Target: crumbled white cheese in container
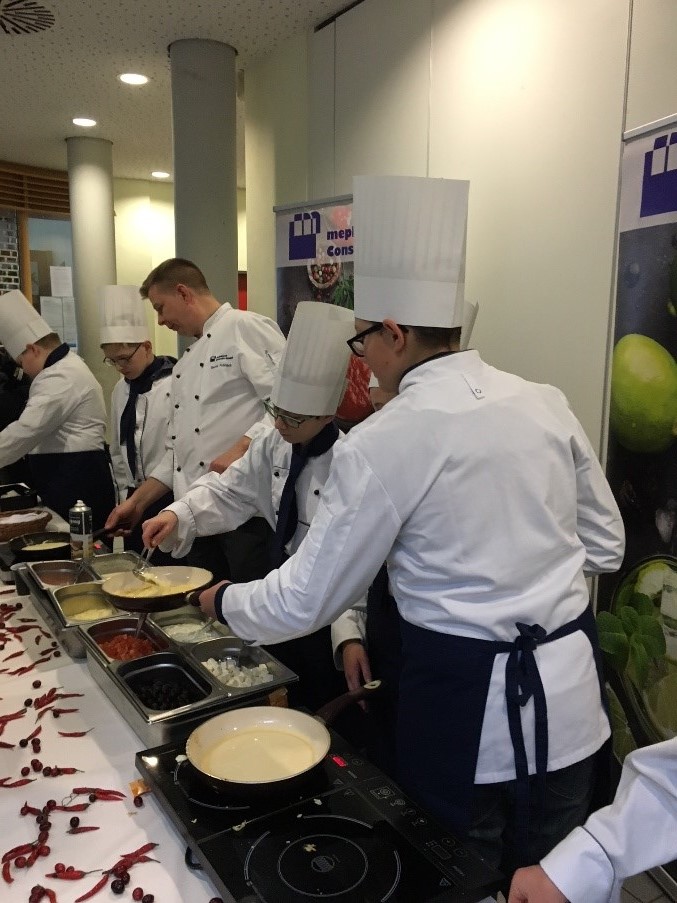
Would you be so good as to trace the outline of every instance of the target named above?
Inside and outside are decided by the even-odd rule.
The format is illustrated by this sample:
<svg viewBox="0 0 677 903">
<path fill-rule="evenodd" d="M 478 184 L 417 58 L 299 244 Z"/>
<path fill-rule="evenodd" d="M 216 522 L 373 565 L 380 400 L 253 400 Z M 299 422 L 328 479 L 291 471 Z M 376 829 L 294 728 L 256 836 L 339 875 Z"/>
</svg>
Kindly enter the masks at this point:
<svg viewBox="0 0 677 903">
<path fill-rule="evenodd" d="M 212 657 L 203 662 L 204 666 L 219 680 L 228 686 L 235 687 L 249 687 L 270 682 L 274 679 L 274 675 L 269 671 L 268 666 L 264 663 L 252 666 L 238 666 L 233 659 L 216 660 Z"/>
<path fill-rule="evenodd" d="M 200 623 L 193 620 L 169 625 L 162 628 L 165 634 L 180 643 L 191 643 L 195 637 L 202 640 L 220 637 L 219 632 L 210 628 L 205 628 L 204 623 Z"/>
</svg>

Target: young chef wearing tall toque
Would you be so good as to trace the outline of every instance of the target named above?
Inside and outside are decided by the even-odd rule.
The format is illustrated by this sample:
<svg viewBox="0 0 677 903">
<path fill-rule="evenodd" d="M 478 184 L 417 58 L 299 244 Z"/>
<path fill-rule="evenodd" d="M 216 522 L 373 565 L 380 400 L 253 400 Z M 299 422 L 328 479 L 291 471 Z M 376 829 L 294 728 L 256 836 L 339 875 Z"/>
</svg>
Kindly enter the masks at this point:
<svg viewBox="0 0 677 903">
<path fill-rule="evenodd" d="M 190 261 L 173 257 L 159 265 L 147 276 L 141 288 L 141 296 L 148 297 L 157 314 L 159 324 L 198 340 L 188 347 L 173 370 L 169 395 L 171 415 L 167 433 L 167 451 L 159 464 L 131 496 L 111 513 L 106 526 L 128 531 L 140 521 L 147 508 L 171 489 L 176 499 L 184 495 L 192 483 L 210 471 L 221 472 L 245 452 L 252 439 L 270 424 L 262 402 L 270 396 L 277 364 L 286 342 L 275 322 L 256 313 L 236 310 L 229 303 L 221 304 L 212 294 L 200 269 Z M 249 580 L 265 574 L 269 568 L 268 549 L 270 530 L 262 516 L 255 516 L 232 533 L 199 538 L 191 550 L 191 564 L 209 569 L 215 576 Z"/>
<path fill-rule="evenodd" d="M 299 548 L 318 506 L 337 441 L 342 435 L 332 419 L 343 395 L 350 352 L 346 343 L 354 328 L 352 311 L 319 302 L 300 302 L 297 307 L 267 408 L 275 419 L 276 429 L 271 429 L 254 440 L 246 454 L 221 475 L 211 474 L 197 481 L 188 493 L 157 517 L 144 523 L 144 539 L 149 546 L 161 542 L 176 555 L 186 554 L 196 536 L 233 529 L 260 510 L 275 533 L 272 565 L 276 567 Z M 333 665 L 329 626 L 309 635 L 275 645 L 270 651 L 300 676 L 299 685 L 290 687 L 291 703 L 317 708 L 341 692 L 341 681 Z"/>
<path fill-rule="evenodd" d="M 59 337 L 18 290 L 0 296 L 0 339 L 10 355 L 32 380 L 27 405 L 19 418 L 0 432 L 0 468 L 28 455 L 32 484 L 45 504 L 67 520 L 70 507 L 80 498 L 91 505 L 94 529 L 101 529 L 115 499 L 115 494 L 109 459 L 104 442 L 106 415 L 102 389 L 85 363 Z"/>
<path fill-rule="evenodd" d="M 591 446 L 560 390 L 498 371 L 483 362 L 475 350 L 458 352 L 464 290 L 464 261 L 468 183 L 435 179 L 361 177 L 354 180 L 354 219 L 356 239 L 354 352 L 363 356 L 383 387 L 400 392 L 379 415 L 355 427 L 337 450 L 318 511 L 299 553 L 260 582 L 229 586 L 218 595 L 217 613 L 238 636 L 265 644 L 333 620 L 365 592 L 384 560 L 402 620 L 403 659 L 398 716 L 398 775 L 416 799 L 496 863 L 503 859 L 505 868 L 535 860 L 585 816 L 595 755 L 610 733 L 595 659 L 596 641 L 585 576 L 616 570 L 623 559 L 624 534 L 620 513 Z M 528 784 L 545 788 L 544 815 L 527 833 Z M 213 591 L 200 595 L 204 611 L 214 610 Z M 509 848 L 509 834 L 517 835 L 518 849 Z"/>
<path fill-rule="evenodd" d="M 121 377 L 113 389 L 111 400 L 111 437 L 110 448 L 119 497 L 126 500 L 161 462 L 166 450 L 166 434 L 171 410 L 169 394 L 171 372 L 176 361 L 174 357 L 154 355 L 144 307 L 140 302 L 138 285 L 107 285 L 102 287 L 100 299 L 100 343 L 107 363 L 116 368 Z M 125 548 L 139 551 L 143 549 L 140 526 L 124 539 Z M 174 499 L 169 491 L 148 509 L 150 515 L 157 513 Z M 162 553 L 157 553 L 153 561 L 161 564 Z"/>
</svg>

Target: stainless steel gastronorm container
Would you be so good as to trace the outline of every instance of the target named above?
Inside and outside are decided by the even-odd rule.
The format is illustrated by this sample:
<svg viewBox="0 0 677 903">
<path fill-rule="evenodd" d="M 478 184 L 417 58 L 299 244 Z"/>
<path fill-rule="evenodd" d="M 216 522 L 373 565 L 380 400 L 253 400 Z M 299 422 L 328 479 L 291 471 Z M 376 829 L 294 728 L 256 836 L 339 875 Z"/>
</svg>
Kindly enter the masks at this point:
<svg viewBox="0 0 677 903">
<path fill-rule="evenodd" d="M 138 619 L 125 617 L 82 628 L 89 669 L 95 681 L 146 746 L 154 746 L 183 739 L 201 722 L 227 708 L 265 702 L 271 691 L 297 679 L 296 675 L 273 660 L 264 650 L 260 650 L 263 660 L 279 666 L 273 682 L 231 693 L 200 664 L 199 660 L 189 656 L 186 649 L 172 642 L 153 625 L 147 622 L 141 635 L 148 636 L 152 641 L 167 644 L 157 652 L 128 662 L 110 660 L 99 647 L 97 641 L 112 633 L 135 629 Z M 162 681 L 176 681 L 190 688 L 194 699 L 189 704 L 163 710 L 150 707 L 143 700 L 143 685 L 156 679 Z"/>
<path fill-rule="evenodd" d="M 129 551 L 109 553 L 95 556 L 88 562 L 93 573 L 100 579 L 104 579 L 112 574 L 130 571 L 140 566 L 142 559 L 136 552 L 129 550 Z"/>
<path fill-rule="evenodd" d="M 27 568 L 41 587 L 48 591 L 59 587 L 72 585 L 77 582 L 78 584 L 95 581 L 97 577 L 89 568 L 86 561 L 83 562 L 63 559 L 65 560 L 58 560 L 27 563 Z"/>
<path fill-rule="evenodd" d="M 166 628 L 186 623 L 194 624 L 197 630 L 207 624 L 207 617 L 195 606 L 187 605 L 170 611 L 155 612 L 150 615 L 150 621 L 165 633 Z M 233 636 L 231 632 L 225 625 L 215 621 L 202 636 L 201 640 L 213 640 L 216 636 L 227 637 Z M 192 644 L 192 640 L 185 640 L 168 635 L 172 641 L 182 646 L 188 646 Z"/>
</svg>

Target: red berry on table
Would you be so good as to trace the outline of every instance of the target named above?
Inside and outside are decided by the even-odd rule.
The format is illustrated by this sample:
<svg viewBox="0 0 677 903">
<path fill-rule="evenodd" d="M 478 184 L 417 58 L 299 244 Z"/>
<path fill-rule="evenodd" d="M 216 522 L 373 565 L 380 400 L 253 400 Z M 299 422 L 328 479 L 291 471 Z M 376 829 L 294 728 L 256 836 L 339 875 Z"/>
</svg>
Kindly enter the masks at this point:
<svg viewBox="0 0 677 903">
<path fill-rule="evenodd" d="M 137 795 L 134 799 L 134 807 L 139 808 L 143 807 L 144 803 L 142 795 Z"/>
<path fill-rule="evenodd" d="M 33 689 L 37 689 L 41 687 L 41 681 L 39 680 L 34 680 L 32 684 Z"/>
<path fill-rule="evenodd" d="M 143 889 L 140 887 L 135 887 L 132 893 L 132 897 L 134 901 L 141 901 L 144 895 Z"/>
</svg>

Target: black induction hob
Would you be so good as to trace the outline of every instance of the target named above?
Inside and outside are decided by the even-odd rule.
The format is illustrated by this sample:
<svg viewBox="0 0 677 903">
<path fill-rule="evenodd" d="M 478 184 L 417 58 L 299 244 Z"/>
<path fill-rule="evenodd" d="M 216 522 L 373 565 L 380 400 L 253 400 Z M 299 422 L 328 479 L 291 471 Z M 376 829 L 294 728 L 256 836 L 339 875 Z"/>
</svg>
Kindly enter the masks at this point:
<svg viewBox="0 0 677 903">
<path fill-rule="evenodd" d="M 320 766 L 313 770 L 307 784 L 284 798 L 269 796 L 249 807 L 229 801 L 204 785 L 184 755 L 184 744 L 176 743 L 142 751 L 136 754 L 136 765 L 153 790 L 155 796 L 189 846 L 188 855 L 206 870 L 226 903 L 293 903 L 332 899 L 332 903 L 475 903 L 497 891 L 503 877 L 470 851 L 417 806 L 393 782 L 332 731 L 332 747 Z"/>
</svg>

